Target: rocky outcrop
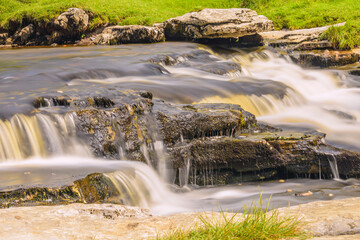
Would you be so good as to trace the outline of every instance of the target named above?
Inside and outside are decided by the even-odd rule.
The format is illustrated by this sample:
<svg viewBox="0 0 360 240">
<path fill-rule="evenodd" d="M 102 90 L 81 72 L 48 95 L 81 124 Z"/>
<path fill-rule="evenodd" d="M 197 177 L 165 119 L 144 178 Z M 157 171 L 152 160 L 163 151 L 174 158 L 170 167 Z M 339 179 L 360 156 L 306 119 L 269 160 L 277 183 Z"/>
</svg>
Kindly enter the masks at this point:
<svg viewBox="0 0 360 240">
<path fill-rule="evenodd" d="M 273 30 L 273 23 L 265 17 L 257 14 L 255 11 L 243 8 L 235 9 L 205 9 L 198 12 L 191 12 L 179 17 L 172 18 L 164 22 L 165 33 L 166 39 L 187 40 L 213 42 L 220 42 L 224 40 L 240 44 L 251 44 L 256 45 L 261 43 L 261 38 L 256 37 L 259 32 L 261 32 Z M 251 39 L 245 39 L 245 37 L 249 37 L 250 35 Z"/>
<path fill-rule="evenodd" d="M 87 31 L 90 21 L 89 14 L 83 10 L 78 8 L 70 8 L 65 12 L 60 14 L 57 18 L 46 21 L 39 21 L 29 18 L 25 18 L 21 21 L 12 22 L 11 26 L 7 33 L 0 33 L 0 45 L 7 45 L 15 47 L 20 46 L 25 46 L 48 45 L 55 43 L 58 44 L 73 43 L 81 39 L 82 35 Z"/>
<path fill-rule="evenodd" d="M 105 28 L 102 33 L 97 36 L 94 43 L 99 44 L 112 45 L 128 43 L 151 43 L 160 42 L 165 40 L 164 31 L 162 28 L 144 26 L 134 25 L 127 26 L 113 26 Z"/>
<path fill-rule="evenodd" d="M 0 45 L 5 45 L 9 36 L 9 34 L 7 33 L 0 33 Z"/>
<path fill-rule="evenodd" d="M 304 29 L 289 31 L 288 30 L 264 32 L 259 34 L 264 38 L 264 42 L 269 46 L 276 48 L 280 48 L 287 51 L 287 52 L 294 62 L 306 67 L 319 67 L 324 68 L 347 65 L 355 63 L 360 60 L 360 52 L 357 48 L 349 51 L 338 51 L 334 48 L 333 44 L 326 40 L 321 40 L 321 34 L 324 33 L 330 26 L 322 27 L 309 29 Z M 332 25 L 335 26 L 342 26 L 346 23 Z"/>
<path fill-rule="evenodd" d="M 192 173 L 189 181 L 200 185 L 233 183 L 241 181 L 249 181 L 274 178 L 283 178 L 301 176 L 312 176 L 318 179 L 320 171 L 323 178 L 329 178 L 333 176 L 329 163 L 335 156 L 337 160 L 339 171 L 341 176 L 353 177 L 360 173 L 360 157 L 358 153 L 335 148 L 324 144 L 324 135 L 319 133 L 305 133 L 283 132 L 277 129 L 259 125 L 252 114 L 243 110 L 240 106 L 231 104 L 200 104 L 178 105 L 168 104 L 159 100 L 152 100 L 152 94 L 148 92 L 125 91 L 121 93 L 117 92 L 115 99 L 103 96 L 89 97 L 76 97 L 38 98 L 33 105 L 37 107 L 46 106 L 49 102 L 56 106 L 63 106 L 74 112 L 77 128 L 77 134 L 87 142 L 92 151 L 96 156 L 112 159 L 127 159 L 149 163 L 156 167 L 160 158 L 166 158 L 172 169 L 180 172 L 191 164 Z M 203 177 L 213 175 L 212 179 Z"/>
<path fill-rule="evenodd" d="M 307 42 L 307 48 L 308 50 L 311 46 L 311 50 L 317 49 L 319 47 L 321 48 L 328 47 L 328 42 L 324 42 L 321 44 L 318 43 L 321 34 L 327 30 L 330 26 L 321 27 L 308 29 L 303 29 L 288 31 L 290 30 L 273 31 L 263 32 L 259 34 L 264 38 L 264 42 L 270 46 L 275 47 L 285 47 L 296 48 L 300 44 Z M 341 26 L 345 25 L 345 23 L 341 23 L 332 26 Z M 313 45 L 309 46 L 310 41 Z"/>
<path fill-rule="evenodd" d="M 81 36 L 87 29 L 89 25 L 89 16 L 84 10 L 77 8 L 69 8 L 67 11 L 59 15 L 55 20 L 53 24 L 56 30 L 52 35 L 52 42 L 61 42 L 66 40 L 70 40 L 79 39 Z"/>
<path fill-rule="evenodd" d="M 33 39 L 35 32 L 35 26 L 32 24 L 29 25 L 16 32 L 12 38 L 13 39 L 13 43 L 21 45 L 25 45 L 28 44 L 32 37 Z"/>
</svg>

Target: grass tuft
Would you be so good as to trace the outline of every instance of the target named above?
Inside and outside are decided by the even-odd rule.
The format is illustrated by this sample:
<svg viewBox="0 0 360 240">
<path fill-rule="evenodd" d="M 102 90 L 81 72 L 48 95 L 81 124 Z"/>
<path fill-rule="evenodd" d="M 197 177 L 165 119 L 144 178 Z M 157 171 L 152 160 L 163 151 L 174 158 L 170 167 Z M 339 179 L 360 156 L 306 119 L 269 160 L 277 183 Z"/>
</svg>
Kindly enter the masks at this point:
<svg viewBox="0 0 360 240">
<path fill-rule="evenodd" d="M 330 41 L 335 49 L 346 50 L 352 49 L 356 47 L 360 46 L 360 20 L 356 20 L 354 21 L 349 21 L 344 25 L 346 26 L 335 27 L 331 27 L 319 37 L 322 39 L 326 39 Z"/>
<path fill-rule="evenodd" d="M 200 219 L 204 226 L 189 230 L 176 230 L 163 237 L 158 237 L 158 240 L 176 240 L 181 239 L 185 240 L 198 239 L 205 239 L 209 240 L 226 239 L 258 240 L 279 239 L 307 239 L 308 235 L 301 228 L 305 225 L 300 220 L 298 216 L 280 215 L 278 208 L 269 212 L 269 203 L 264 209 L 261 194 L 260 196 L 258 204 L 253 204 L 250 209 L 244 208 L 244 214 L 237 213 L 228 218 L 223 211 L 220 211 L 222 219 L 209 219 L 208 217 L 200 216 Z"/>
</svg>

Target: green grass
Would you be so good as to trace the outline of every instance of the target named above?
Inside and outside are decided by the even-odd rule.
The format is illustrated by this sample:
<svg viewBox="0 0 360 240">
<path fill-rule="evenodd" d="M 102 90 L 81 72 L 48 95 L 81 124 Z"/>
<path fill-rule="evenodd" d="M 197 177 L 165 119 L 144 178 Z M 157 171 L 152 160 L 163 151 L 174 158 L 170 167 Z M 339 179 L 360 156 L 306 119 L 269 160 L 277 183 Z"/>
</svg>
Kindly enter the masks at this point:
<svg viewBox="0 0 360 240">
<path fill-rule="evenodd" d="M 360 20 L 356 21 L 349 21 L 344 25 L 346 26 L 336 27 L 332 27 L 322 34 L 321 37 L 323 39 L 328 39 L 334 46 L 334 48 L 344 50 L 348 50 L 360 46 Z"/>
<path fill-rule="evenodd" d="M 261 196 L 260 197 L 259 203 L 252 206 L 250 210 L 244 209 L 244 215 L 236 214 L 231 217 L 228 217 L 221 211 L 222 220 L 211 219 L 201 216 L 200 219 L 203 224 L 203 226 L 190 230 L 176 230 L 163 237 L 158 237 L 158 240 L 176 240 L 181 239 L 185 240 L 200 239 L 212 240 L 223 239 L 259 240 L 278 239 L 307 239 L 308 235 L 301 229 L 304 225 L 297 216 L 292 216 L 288 215 L 282 216 L 277 209 L 270 212 L 268 210 L 268 204 L 263 210 Z"/>
<path fill-rule="evenodd" d="M 335 48 L 343 50 L 349 49 L 360 46 L 360 38 L 359 34 L 360 30 L 360 4 L 358 0 L 243 0 L 243 6 L 256 9 L 258 13 L 266 16 L 274 22 L 276 29 L 283 29 L 281 28 L 294 29 L 309 28 L 323 26 L 346 21 L 346 26 L 342 27 L 334 27 L 330 29 L 322 35 L 322 38 L 331 41 Z"/>
<path fill-rule="evenodd" d="M 185 13 L 202 9 L 207 7 L 214 8 L 226 8 L 238 6 L 238 1 L 234 0 L 90 0 L 4 0 L 0 0 L 0 25 L 5 29 L 9 27 L 9 21 L 14 20 L 20 21 L 24 16 L 39 20 L 47 20 L 53 18 L 70 7 L 78 7 L 95 14 L 91 25 L 93 29 L 102 23 L 119 24 L 123 25 L 132 24 L 150 25 L 156 22 L 161 22 L 169 18 L 185 14 Z"/>
<path fill-rule="evenodd" d="M 253 9 L 274 21 L 276 29 L 295 29 L 317 27 L 351 20 L 358 30 L 360 15 L 360 5 L 358 0 L 90 0 L 0 0 L 0 27 L 6 30 L 10 28 L 13 21 L 21 22 L 23 18 L 34 19 L 38 21 L 51 19 L 70 7 L 79 7 L 94 14 L 91 24 L 91 30 L 106 23 L 123 25 L 134 24 L 151 25 L 156 22 L 162 22 L 169 18 L 179 16 L 191 11 L 195 11 L 205 8 L 220 8 L 247 7 Z M 353 31 L 349 26 L 328 32 L 327 38 L 332 40 L 334 45 L 343 46 L 343 45 L 354 46 L 359 44 L 358 39 L 353 36 Z M 353 40 L 345 40 L 351 38 Z"/>
</svg>

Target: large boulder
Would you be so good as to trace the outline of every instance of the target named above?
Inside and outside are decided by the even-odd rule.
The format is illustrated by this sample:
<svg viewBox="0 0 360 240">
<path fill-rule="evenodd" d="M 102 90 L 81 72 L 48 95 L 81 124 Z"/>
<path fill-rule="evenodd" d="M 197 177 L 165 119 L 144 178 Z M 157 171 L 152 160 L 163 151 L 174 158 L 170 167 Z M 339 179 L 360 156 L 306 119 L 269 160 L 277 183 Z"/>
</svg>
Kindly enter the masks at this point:
<svg viewBox="0 0 360 240">
<path fill-rule="evenodd" d="M 113 26 L 105 28 L 102 33 L 97 36 L 96 41 L 95 39 L 96 44 L 100 44 L 113 45 L 127 43 L 151 43 L 164 41 L 165 37 L 164 34 L 164 30 L 161 28 L 136 25 L 130 25 L 126 26 Z"/>
<path fill-rule="evenodd" d="M 164 23 L 165 31 L 165 35 L 167 39 L 188 40 L 202 41 L 206 40 L 208 41 L 212 40 L 225 39 L 229 40 L 234 38 L 238 43 L 240 38 L 256 35 L 261 32 L 274 30 L 273 23 L 268 19 L 265 16 L 259 15 L 254 11 L 246 8 L 234 8 L 232 9 L 205 9 L 201 11 L 188 13 L 179 17 L 169 19 Z M 250 40 L 261 41 L 261 38 L 254 38 Z"/>
<path fill-rule="evenodd" d="M 69 8 L 67 11 L 59 15 L 57 19 L 55 19 L 54 24 L 56 31 L 54 32 L 52 37 L 54 42 L 57 42 L 65 40 L 72 40 L 75 38 L 79 38 L 87 29 L 89 25 L 89 16 L 84 10 L 77 8 Z"/>
</svg>

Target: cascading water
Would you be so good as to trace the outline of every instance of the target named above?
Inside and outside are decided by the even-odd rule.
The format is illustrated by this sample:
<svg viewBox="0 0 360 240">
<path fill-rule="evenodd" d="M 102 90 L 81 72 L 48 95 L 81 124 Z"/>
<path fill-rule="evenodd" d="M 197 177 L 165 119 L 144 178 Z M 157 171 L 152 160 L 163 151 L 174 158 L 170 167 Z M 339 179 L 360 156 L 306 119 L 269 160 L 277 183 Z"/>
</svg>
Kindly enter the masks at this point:
<svg viewBox="0 0 360 240">
<path fill-rule="evenodd" d="M 286 90 L 283 96 L 279 96 L 276 92 L 259 96 L 256 92 L 252 94 L 241 95 L 230 93 L 225 97 L 218 96 L 205 98 L 200 101 L 201 103 L 222 102 L 240 104 L 247 110 L 258 116 L 258 120 L 268 122 L 272 124 L 309 127 L 327 133 L 327 140 L 341 143 L 350 147 L 360 148 L 359 140 L 360 134 L 360 89 L 355 85 L 345 76 L 343 72 L 338 72 L 326 70 L 315 70 L 305 69 L 296 65 L 286 58 L 273 51 L 266 51 L 247 53 L 240 51 L 232 54 L 222 54 L 214 53 L 225 59 L 229 59 L 240 64 L 243 70 L 240 76 L 230 76 L 230 81 L 240 82 L 244 81 L 244 77 L 250 77 L 253 81 L 260 80 L 265 81 L 263 85 L 275 85 L 280 83 Z"/>
<path fill-rule="evenodd" d="M 73 116 L 72 114 L 67 114 L 63 116 L 57 115 L 50 115 L 38 114 L 31 116 L 27 116 L 20 114 L 14 116 L 9 120 L 0 120 L 0 161 L 19 161 L 27 158 L 36 157 L 47 157 L 51 155 L 74 155 L 91 156 L 90 152 L 85 145 L 80 142 L 76 137 L 76 128 Z"/>
<path fill-rule="evenodd" d="M 296 198 L 290 193 L 284 198 L 284 189 L 304 191 L 318 184 L 319 198 L 329 193 L 323 189 L 338 187 L 334 181 L 321 180 L 321 184 L 314 180 L 304 179 L 279 185 L 278 183 L 265 183 L 260 190 L 255 184 L 236 186 L 205 188 L 184 193 L 175 193 L 163 182 L 171 183 L 168 170 L 166 150 L 153 117 L 149 115 L 146 121 L 148 134 L 153 142 L 142 142 L 140 149 L 146 160 L 148 165 L 129 161 L 104 161 L 86 158 L 82 159 L 73 156 L 78 155 L 85 156 L 89 155 L 87 147 L 76 138 L 76 130 L 73 115 L 41 114 L 29 115 L 33 108 L 31 102 L 35 96 L 44 96 L 50 93 L 57 93 L 75 95 L 82 91 L 84 96 L 95 95 L 117 87 L 152 91 L 155 97 L 176 103 L 230 103 L 239 104 L 268 123 L 313 128 L 327 133 L 327 139 L 360 149 L 360 111 L 360 91 L 357 84 L 351 84 L 345 73 L 327 70 L 306 70 L 294 64 L 288 59 L 275 52 L 264 49 L 249 53 L 235 49 L 230 51 L 214 50 L 200 45 L 189 43 L 166 43 L 141 46 L 127 46 L 90 48 L 36 49 L 36 56 L 32 49 L 21 50 L 21 56 L 13 56 L 14 52 L 2 52 L 2 57 L 11 59 L 6 70 L 0 72 L 0 79 L 3 84 L 0 90 L 0 113 L 6 113 L 9 120 L 0 120 L 0 157 L 2 176 L 10 176 L 10 168 L 17 168 L 20 173 L 16 175 L 40 185 L 35 173 L 48 167 L 50 172 L 41 181 L 46 182 L 50 178 L 67 176 L 67 181 L 73 182 L 72 176 L 78 174 L 82 176 L 97 171 L 106 172 L 105 176 L 113 182 L 122 198 L 127 199 L 126 204 L 148 207 L 159 213 L 168 213 L 176 211 L 211 210 L 220 205 L 225 209 L 239 209 L 246 203 L 253 202 L 261 190 L 265 195 L 278 194 L 277 203 L 287 206 L 290 200 L 295 204 L 308 201 Z M 180 169 L 180 186 L 197 187 L 197 173 L 201 172 L 203 184 L 211 184 L 214 171 L 211 165 L 195 168 L 189 159 L 185 159 L 184 167 Z M 148 59 L 160 54 L 186 54 L 190 51 L 200 51 L 210 54 L 209 59 L 194 66 L 195 59 L 180 57 L 178 65 L 162 65 L 150 64 Z M 235 71 L 229 71 L 225 74 L 214 73 L 213 65 L 225 63 L 237 66 Z M 44 163 L 20 162 L 18 166 L 13 161 L 34 157 L 49 160 Z M 336 172 L 336 159 L 328 159 L 336 178 L 340 177 Z M 119 144 L 120 156 L 126 158 L 126 146 Z M 36 63 L 29 67 L 28 60 L 40 55 Z M 21 182 L 7 180 L 9 184 L 23 186 Z M 177 192 L 184 191 L 173 186 Z M 55 108 L 50 101 L 48 107 Z M 16 114 L 22 111 L 28 115 Z M 148 166 L 155 166 L 156 172 Z M 55 160 L 51 155 L 60 156 Z"/>
<path fill-rule="evenodd" d="M 340 176 L 338 168 L 337 160 L 334 154 L 330 154 L 332 155 L 329 155 L 328 159 L 329 163 L 332 173 L 334 179 L 336 180 L 340 180 Z"/>
</svg>

